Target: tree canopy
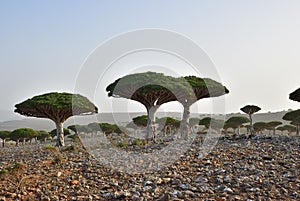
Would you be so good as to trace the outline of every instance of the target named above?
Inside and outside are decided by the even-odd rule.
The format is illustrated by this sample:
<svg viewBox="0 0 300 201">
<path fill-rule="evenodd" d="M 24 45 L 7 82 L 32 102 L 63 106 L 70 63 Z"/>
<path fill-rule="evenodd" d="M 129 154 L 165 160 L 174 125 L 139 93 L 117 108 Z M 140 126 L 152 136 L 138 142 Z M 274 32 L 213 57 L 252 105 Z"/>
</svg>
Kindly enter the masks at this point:
<svg viewBox="0 0 300 201">
<path fill-rule="evenodd" d="M 0 139 L 2 139 L 2 145 L 4 148 L 5 144 L 5 140 L 8 139 L 9 139 L 11 131 L 1 130 L 0 133 Z"/>
<path fill-rule="evenodd" d="M 123 77 L 118 79 L 106 87 L 107 92 L 109 97 L 125 98 L 137 101 L 144 105 L 146 108 L 148 117 L 147 124 L 147 136 L 148 140 L 152 135 L 153 140 L 155 140 L 155 113 L 159 106 L 165 103 L 172 101 L 176 101 L 177 99 L 173 92 L 178 89 L 182 88 L 181 83 L 176 81 L 176 79 L 170 76 L 167 76 L 162 73 L 150 72 L 144 72 L 142 73 L 138 73 L 127 75 Z"/>
<path fill-rule="evenodd" d="M 300 102 L 300 88 L 299 88 L 293 92 L 289 94 L 289 99 L 295 101 Z"/>
<path fill-rule="evenodd" d="M 41 141 L 46 141 L 46 139 L 50 137 L 50 133 L 44 130 L 38 130 L 40 131 L 36 131 L 38 132 L 38 136 L 37 139 Z"/>
<path fill-rule="evenodd" d="M 292 111 L 286 113 L 283 117 L 282 119 L 288 121 L 293 121 L 297 118 L 300 117 L 300 109 Z"/>
<path fill-rule="evenodd" d="M 278 121 L 272 121 L 267 123 L 267 127 L 271 129 L 274 129 L 278 126 L 282 124 L 282 122 Z"/>
<path fill-rule="evenodd" d="M 283 117 L 282 119 L 284 120 L 291 121 L 292 124 L 295 125 L 296 125 L 296 133 L 299 134 L 300 122 L 300 109 L 292 111 L 286 113 Z"/>
<path fill-rule="evenodd" d="M 215 97 L 221 96 L 226 94 L 230 91 L 224 86 L 220 83 L 216 81 L 209 78 L 202 78 L 194 76 L 186 76 L 184 77 L 178 78 L 178 82 L 182 83 L 183 89 L 179 89 L 179 92 L 176 92 L 176 96 L 178 101 L 182 104 L 184 109 L 183 114 L 182 120 L 180 128 L 181 132 L 181 134 L 184 138 L 188 138 L 190 131 L 189 119 L 190 111 L 190 106 L 199 100 L 204 98 Z"/>
<path fill-rule="evenodd" d="M 138 116 L 132 119 L 134 124 L 139 127 L 146 127 L 147 125 L 148 120 L 148 116 L 146 115 L 140 115 L 142 116 Z"/>
<path fill-rule="evenodd" d="M 15 105 L 16 109 L 14 111 L 22 115 L 27 116 L 42 118 L 47 118 L 52 120 L 56 122 L 63 122 L 70 117 L 74 115 L 80 115 L 98 113 L 98 108 L 85 97 L 81 95 L 77 94 L 52 92 L 53 93 L 48 93 L 41 95 L 35 96 L 21 103 Z"/>
<path fill-rule="evenodd" d="M 114 133 L 118 133 L 118 134 L 122 133 L 121 129 L 115 124 L 104 123 L 100 123 L 99 125 L 102 131 L 103 132 L 107 134 Z"/>
<path fill-rule="evenodd" d="M 232 128 L 235 129 L 241 126 L 242 124 L 250 122 L 248 121 L 250 120 L 246 117 L 242 116 L 234 116 L 230 118 L 226 121 L 226 124 L 227 126 Z"/>
<path fill-rule="evenodd" d="M 257 112 L 261 110 L 261 108 L 257 106 L 253 105 L 247 105 L 242 108 L 240 110 L 247 114 L 252 114 Z"/>
<path fill-rule="evenodd" d="M 200 125 L 206 126 L 205 127 L 207 130 L 210 126 L 210 125 L 212 118 L 210 117 L 206 117 L 202 118 L 199 122 L 199 126 Z"/>
<path fill-rule="evenodd" d="M 257 122 L 253 124 L 253 127 L 256 132 L 260 132 L 268 128 L 268 124 L 265 122 Z"/>
<path fill-rule="evenodd" d="M 16 109 L 14 111 L 20 114 L 26 116 L 42 118 L 46 118 L 50 119 L 55 122 L 57 129 L 57 146 L 64 146 L 63 122 L 67 120 L 70 117 L 74 115 L 84 115 L 93 114 L 98 112 L 98 108 L 91 102 L 85 97 L 79 94 L 77 94 L 52 92 L 41 95 L 35 96 L 21 103 L 15 105 Z"/>
<path fill-rule="evenodd" d="M 252 114 L 253 114 L 261 110 L 261 108 L 255 105 L 247 105 L 242 108 L 240 110 L 249 115 L 250 125 L 249 124 L 250 134 L 252 135 L 254 134 L 253 127 Z"/>
<path fill-rule="evenodd" d="M 18 143 L 20 140 L 24 143 L 26 139 L 29 139 L 35 136 L 39 136 L 38 135 L 37 131 L 34 130 L 30 128 L 20 128 L 18 129 L 17 129 L 11 132 L 10 137 L 10 139 L 14 140 L 15 142 L 16 140 L 16 145 L 18 145 Z"/>
</svg>

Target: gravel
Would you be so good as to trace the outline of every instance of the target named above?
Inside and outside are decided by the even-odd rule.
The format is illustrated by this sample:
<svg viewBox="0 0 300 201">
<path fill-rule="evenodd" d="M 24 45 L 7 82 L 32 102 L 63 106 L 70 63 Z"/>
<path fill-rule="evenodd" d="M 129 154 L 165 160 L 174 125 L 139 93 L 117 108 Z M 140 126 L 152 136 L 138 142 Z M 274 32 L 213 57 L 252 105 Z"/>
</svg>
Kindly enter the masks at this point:
<svg viewBox="0 0 300 201">
<path fill-rule="evenodd" d="M 197 138 L 187 151 L 173 163 L 157 171 L 143 174 L 122 172 L 109 168 L 89 154 L 79 142 L 74 142 L 61 150 L 51 149 L 43 144 L 27 145 L 23 147 L 11 147 L 1 148 L 0 157 L 0 170 L 7 169 L 8 173 L 1 174 L 0 183 L 0 201 L 15 200 L 40 200 L 45 201 L 52 200 L 80 200 L 84 201 L 93 200 L 134 200 L 138 201 L 153 200 L 205 200 L 209 201 L 236 200 L 300 200 L 300 178 L 299 174 L 300 166 L 300 136 L 293 137 L 279 137 L 268 139 L 225 139 L 219 140 L 215 147 L 205 156 L 201 157 L 199 153 L 201 149 L 201 140 Z M 15 163 L 20 163 L 24 166 L 16 171 L 9 170 Z M 139 151 L 141 147 L 125 147 L 123 151 Z M 156 149 L 163 148 L 164 144 L 152 145 Z"/>
</svg>

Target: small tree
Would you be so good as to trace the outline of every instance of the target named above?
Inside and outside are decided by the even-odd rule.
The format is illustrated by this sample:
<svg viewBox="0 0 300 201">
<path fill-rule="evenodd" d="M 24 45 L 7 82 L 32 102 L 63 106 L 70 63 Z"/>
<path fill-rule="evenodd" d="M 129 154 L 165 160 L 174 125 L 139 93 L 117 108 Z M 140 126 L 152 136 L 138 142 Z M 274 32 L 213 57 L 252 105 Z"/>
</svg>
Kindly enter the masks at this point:
<svg viewBox="0 0 300 201">
<path fill-rule="evenodd" d="M 295 126 L 289 125 L 284 125 L 284 129 L 289 132 L 287 133 L 290 134 L 293 132 L 297 132 L 295 131 L 297 130 Z"/>
<path fill-rule="evenodd" d="M 98 108 L 84 96 L 78 94 L 62 93 L 52 92 L 54 93 L 49 93 L 37 96 L 36 96 L 21 103 L 15 105 L 16 109 L 14 111 L 22 115 L 33 117 L 44 118 L 51 119 L 55 123 L 57 132 L 57 146 L 63 146 L 65 145 L 64 141 L 63 124 L 69 117 L 76 115 L 86 115 L 93 114 L 98 112 Z"/>
<path fill-rule="evenodd" d="M 37 139 L 41 142 L 46 142 L 47 139 L 50 138 L 50 133 L 44 130 L 39 130 L 41 131 L 36 131 L 38 132 L 38 136 Z"/>
<path fill-rule="evenodd" d="M 238 134 L 239 136 L 240 131 L 239 131 L 241 126 L 244 124 L 249 122 L 249 119 L 247 117 L 241 116 L 234 116 L 230 118 L 226 121 L 226 125 L 229 127 L 233 128 L 235 130 L 235 134 Z"/>
<path fill-rule="evenodd" d="M 134 124 L 139 127 L 147 127 L 148 123 L 148 116 L 146 115 L 140 115 L 142 116 L 138 116 L 132 119 Z"/>
<path fill-rule="evenodd" d="M 121 134 L 122 132 L 120 128 L 115 124 L 104 123 L 100 123 L 99 125 L 103 133 L 104 132 L 106 134 L 114 133 Z"/>
<path fill-rule="evenodd" d="M 0 130 L 0 139 L 2 139 L 2 146 L 5 147 L 5 143 L 6 139 L 9 139 L 11 131 L 10 133 L 10 131 L 6 131 L 2 130 L 1 132 Z"/>
<path fill-rule="evenodd" d="M 199 122 L 199 125 L 201 125 L 205 127 L 207 129 L 211 128 L 210 127 L 211 122 L 212 118 L 210 117 L 206 117 L 202 118 Z"/>
<path fill-rule="evenodd" d="M 288 112 L 283 116 L 283 120 L 290 121 L 291 121 L 292 124 L 296 126 L 296 132 L 297 136 L 299 134 L 300 120 L 300 108 L 299 110 L 295 110 L 290 112 Z"/>
<path fill-rule="evenodd" d="M 252 137 L 254 133 L 253 128 L 252 114 L 253 114 L 261 110 L 261 108 L 257 106 L 253 105 L 247 105 L 242 108 L 240 110 L 249 115 L 250 125 L 250 134 Z"/>
<path fill-rule="evenodd" d="M 37 136 L 37 131 L 34 130 L 30 128 L 20 128 L 18 129 L 17 129 L 11 132 L 10 137 L 10 138 L 16 142 L 16 146 L 18 146 L 18 145 L 21 140 L 23 145 L 25 144 L 25 140 L 31 138 L 33 136 Z"/>
<path fill-rule="evenodd" d="M 282 124 L 282 122 L 278 121 L 272 121 L 267 123 L 267 128 L 273 131 L 273 135 L 275 135 L 276 127 Z"/>
<path fill-rule="evenodd" d="M 268 129 L 268 126 L 266 122 L 257 122 L 253 124 L 254 131 L 257 133 L 262 133 L 267 127 Z"/>
</svg>

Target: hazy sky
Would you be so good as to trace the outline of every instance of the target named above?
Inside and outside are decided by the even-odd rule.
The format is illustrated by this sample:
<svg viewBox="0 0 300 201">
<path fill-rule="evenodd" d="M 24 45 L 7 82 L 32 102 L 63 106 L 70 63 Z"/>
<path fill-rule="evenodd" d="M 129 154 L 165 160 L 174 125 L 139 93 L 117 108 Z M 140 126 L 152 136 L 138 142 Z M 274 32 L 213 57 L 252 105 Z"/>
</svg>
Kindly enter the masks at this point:
<svg viewBox="0 0 300 201">
<path fill-rule="evenodd" d="M 0 4 L 0 64 L 1 68 L 0 90 L 2 94 L 0 104 L 0 113 L 7 115 L 7 119 L 11 118 L 9 112 L 13 111 L 15 104 L 35 95 L 51 91 L 73 91 L 78 73 L 87 56 L 100 44 L 114 36 L 132 30 L 147 28 L 165 29 L 182 34 L 194 41 L 204 50 L 215 64 L 224 85 L 229 88 L 230 94 L 226 95 L 226 113 L 238 112 L 240 108 L 246 104 L 255 104 L 261 107 L 263 112 L 272 111 L 278 111 L 291 108 L 296 109 L 300 108 L 300 103 L 288 100 L 288 94 L 300 86 L 300 1 L 255 0 L 249 1 L 230 0 L 184 1 L 169 0 L 133 1 L 128 0 L 86 1 L 67 0 L 63 1 L 6 1 L 2 0 Z M 104 94 L 101 101 L 95 101 L 101 111 L 106 112 L 110 109 L 104 105 L 110 103 L 104 91 L 100 91 Z M 197 104 L 199 112 L 210 112 L 210 103 L 206 100 Z M 133 102 L 129 102 L 131 110 L 145 111 L 143 107 Z M 176 110 L 176 103 L 165 107 L 171 110 Z M 116 72 L 109 80 L 116 80 L 120 75 Z M 6 119 L 1 116 L 0 120 Z"/>
</svg>

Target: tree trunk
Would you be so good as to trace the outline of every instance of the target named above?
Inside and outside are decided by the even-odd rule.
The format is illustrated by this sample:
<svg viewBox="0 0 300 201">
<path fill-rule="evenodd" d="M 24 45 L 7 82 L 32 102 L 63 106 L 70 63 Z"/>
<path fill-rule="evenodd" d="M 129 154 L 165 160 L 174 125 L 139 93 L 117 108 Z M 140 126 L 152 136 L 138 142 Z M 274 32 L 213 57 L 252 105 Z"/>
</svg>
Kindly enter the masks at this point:
<svg viewBox="0 0 300 201">
<path fill-rule="evenodd" d="M 252 119 L 252 115 L 250 114 L 249 113 L 250 127 L 250 135 L 253 136 L 254 134 L 253 123 Z"/>
<path fill-rule="evenodd" d="M 5 139 L 3 139 L 2 144 L 3 147 L 5 147 Z"/>
<path fill-rule="evenodd" d="M 274 128 L 273 130 L 273 134 L 275 137 L 276 132 L 276 128 Z"/>
<path fill-rule="evenodd" d="M 183 106 L 184 108 L 182 120 L 180 125 L 180 129 L 181 137 L 184 139 L 188 139 L 190 132 L 189 120 L 190 114 L 190 106 L 188 104 L 184 104 Z"/>
<path fill-rule="evenodd" d="M 153 142 L 157 141 L 156 140 L 155 131 L 156 133 L 155 126 L 155 113 L 157 110 L 159 106 L 160 105 L 157 105 L 150 108 L 147 108 L 148 117 L 147 126 L 147 137 L 146 135 L 147 140 L 150 140 L 152 137 Z"/>
<path fill-rule="evenodd" d="M 16 146 L 18 146 L 19 142 L 19 138 L 17 141 L 16 139 Z"/>
<path fill-rule="evenodd" d="M 296 125 L 296 135 L 299 135 L 299 125 Z"/>
<path fill-rule="evenodd" d="M 56 146 L 61 147 L 61 146 L 65 146 L 64 138 L 63 127 L 63 123 L 61 122 L 56 122 L 55 125 L 56 123 L 57 137 L 57 141 Z"/>
</svg>

